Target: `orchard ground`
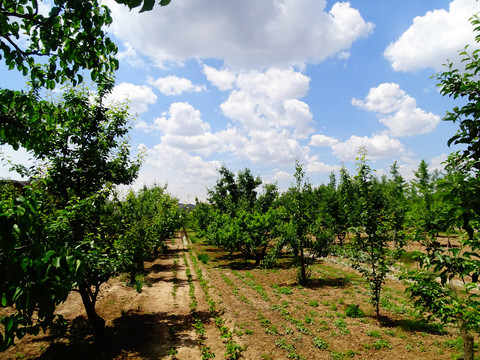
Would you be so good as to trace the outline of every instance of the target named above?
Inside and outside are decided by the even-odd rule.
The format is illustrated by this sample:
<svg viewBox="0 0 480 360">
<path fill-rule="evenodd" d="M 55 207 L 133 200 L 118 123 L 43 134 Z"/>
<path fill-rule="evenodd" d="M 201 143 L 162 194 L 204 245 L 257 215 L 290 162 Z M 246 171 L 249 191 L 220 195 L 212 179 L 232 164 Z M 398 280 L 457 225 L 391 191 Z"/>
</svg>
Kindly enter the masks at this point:
<svg viewBox="0 0 480 360">
<path fill-rule="evenodd" d="M 103 287 L 96 310 L 107 322 L 107 333 L 102 343 L 95 343 L 86 319 L 80 297 L 74 292 L 56 311 L 72 322 L 66 337 L 57 340 L 51 334 L 41 334 L 35 337 L 26 337 L 0 356 L 6 359 L 207 359 L 214 354 L 216 359 L 235 358 L 240 351 L 242 359 L 420 359 L 424 360 L 455 359 L 463 350 L 456 329 L 425 321 L 415 312 L 405 293 L 405 284 L 393 279 L 387 280 L 382 293 L 381 309 L 382 321 L 377 323 L 365 280 L 341 259 L 332 257 L 315 263 L 311 268 L 311 281 L 308 286 L 298 286 L 295 268 L 291 267 L 287 257 L 280 259 L 275 269 L 260 269 L 238 256 L 204 244 L 200 241 L 190 243 L 179 236 L 169 242 L 167 252 L 146 264 L 147 274 L 143 280 L 143 287 L 139 293 L 134 287 L 126 285 L 122 276 L 111 280 Z M 232 343 L 237 345 L 237 352 L 228 351 Z M 199 320 L 205 330 L 199 331 Z M 199 277 L 203 275 L 203 289 Z"/>
</svg>

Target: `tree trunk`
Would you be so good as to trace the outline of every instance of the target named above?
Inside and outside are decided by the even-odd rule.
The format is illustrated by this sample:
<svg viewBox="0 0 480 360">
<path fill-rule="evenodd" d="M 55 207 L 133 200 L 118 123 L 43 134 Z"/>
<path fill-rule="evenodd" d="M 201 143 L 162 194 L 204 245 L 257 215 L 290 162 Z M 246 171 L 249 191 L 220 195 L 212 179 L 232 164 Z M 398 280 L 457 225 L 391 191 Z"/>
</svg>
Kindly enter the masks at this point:
<svg viewBox="0 0 480 360">
<path fill-rule="evenodd" d="M 474 339 L 473 337 L 468 330 L 463 320 L 458 320 L 460 335 L 463 341 L 464 349 L 463 360 L 474 360 Z"/>
<path fill-rule="evenodd" d="M 306 269 L 306 267 L 304 255 L 303 243 L 300 250 L 300 265 L 301 267 L 300 272 L 301 270 L 300 279 L 301 284 L 306 284 L 307 282 Z"/>
<path fill-rule="evenodd" d="M 105 325 L 105 320 L 98 315 L 95 310 L 96 298 L 97 291 L 93 295 L 88 286 L 79 286 L 79 292 L 81 296 L 87 315 L 89 322 L 94 329 L 95 337 L 98 340 L 102 339 L 104 335 Z"/>
</svg>

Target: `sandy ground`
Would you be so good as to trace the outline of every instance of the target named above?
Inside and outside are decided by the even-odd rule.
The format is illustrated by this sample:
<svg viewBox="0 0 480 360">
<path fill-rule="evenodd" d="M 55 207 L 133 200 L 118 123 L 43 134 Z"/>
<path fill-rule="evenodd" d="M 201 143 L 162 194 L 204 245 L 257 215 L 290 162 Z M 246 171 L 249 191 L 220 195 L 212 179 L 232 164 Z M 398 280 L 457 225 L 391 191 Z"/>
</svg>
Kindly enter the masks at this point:
<svg viewBox="0 0 480 360">
<path fill-rule="evenodd" d="M 169 251 L 144 265 L 148 273 L 140 293 L 123 282 L 121 278 L 113 279 L 103 286 L 97 305 L 97 313 L 106 320 L 106 335 L 103 343 L 95 343 L 87 322 L 80 297 L 73 292 L 67 301 L 56 310 L 72 322 L 68 338 L 56 339 L 47 334 L 24 338 L 6 352 L 0 354 L 0 359 L 74 359 L 163 359 L 202 360 L 202 347 L 208 347 L 216 359 L 226 359 L 227 340 L 222 338 L 214 320 L 220 317 L 238 345 L 243 347 L 241 359 L 256 360 L 301 359 L 382 359 L 386 360 L 409 359 L 435 360 L 452 359 L 452 355 L 461 353 L 461 349 L 455 342 L 459 336 L 453 328 L 446 328 L 446 333 L 438 333 L 435 327 L 427 325 L 416 318 L 404 295 L 405 286 L 398 281 L 388 280 L 385 285 L 384 295 L 387 300 L 382 308 L 382 322 L 378 324 L 373 312 L 365 282 L 357 272 L 340 264 L 319 261 L 311 270 L 313 281 L 309 286 L 299 286 L 296 280 L 296 270 L 284 265 L 272 270 L 257 269 L 251 264 L 218 249 L 200 244 L 192 244 L 192 257 L 188 252 L 188 244 L 181 236 L 168 243 Z M 196 334 L 192 313 L 187 268 L 191 273 L 195 290 L 196 316 L 201 318 L 205 329 L 204 341 Z M 351 304 L 357 304 L 367 315 L 363 318 L 345 318 L 345 309 Z M 210 305 L 206 299 L 194 267 L 200 268 L 206 281 Z M 198 254 L 207 255 L 206 265 L 196 260 Z M 215 315 L 208 311 L 213 299 L 216 307 Z"/>
</svg>

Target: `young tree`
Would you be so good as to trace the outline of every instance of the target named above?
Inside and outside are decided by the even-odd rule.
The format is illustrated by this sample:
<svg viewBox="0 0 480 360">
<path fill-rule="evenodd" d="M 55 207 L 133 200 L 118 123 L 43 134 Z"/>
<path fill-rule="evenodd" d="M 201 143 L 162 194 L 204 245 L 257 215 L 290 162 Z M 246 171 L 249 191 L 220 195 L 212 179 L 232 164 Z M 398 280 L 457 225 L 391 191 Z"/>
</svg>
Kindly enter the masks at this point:
<svg viewBox="0 0 480 360">
<path fill-rule="evenodd" d="M 395 161 L 390 170 L 391 177 L 384 188 L 384 196 L 386 199 L 386 203 L 387 207 L 386 212 L 388 213 L 391 220 L 393 234 L 392 235 L 393 240 L 396 247 L 402 247 L 405 242 L 404 229 L 407 210 L 407 202 L 405 194 L 406 182 L 400 174 L 398 170 L 397 162 Z"/>
<path fill-rule="evenodd" d="M 130 281 L 134 284 L 137 274 L 144 272 L 144 261 L 150 258 L 157 253 L 159 247 L 163 249 L 166 247 L 166 241 L 173 236 L 175 231 L 181 227 L 181 213 L 179 208 L 177 199 L 170 196 L 166 191 L 166 187 L 160 187 L 155 185 L 151 187 L 144 186 L 141 190 L 136 193 L 130 190 L 123 201 L 118 200 L 117 207 L 118 207 L 117 216 L 115 220 L 116 224 L 121 224 L 122 229 L 118 229 L 121 235 L 118 241 L 117 246 L 124 252 L 132 254 L 132 262 L 125 270 L 130 271 Z"/>
<path fill-rule="evenodd" d="M 355 251 L 355 258 L 354 267 L 358 269 L 366 279 L 369 285 L 371 292 L 371 300 L 375 308 L 377 320 L 380 320 L 380 302 L 381 290 L 386 276 L 389 271 L 389 266 L 391 261 L 388 256 L 388 242 L 390 239 L 389 235 L 392 229 L 391 220 L 387 212 L 387 208 L 380 184 L 377 179 L 373 176 L 371 168 L 367 165 L 366 152 L 364 149 L 360 149 L 357 161 L 358 172 L 354 179 L 356 183 L 358 191 L 356 200 L 360 213 L 357 219 L 354 223 L 353 232 L 356 234 L 353 243 Z"/>
<path fill-rule="evenodd" d="M 207 218 L 211 216 L 212 220 L 207 228 L 207 236 L 213 244 L 224 247 L 230 251 L 240 251 L 246 259 L 255 259 L 257 266 L 263 260 L 272 239 L 272 229 L 275 225 L 276 218 L 275 213 L 275 203 L 279 194 L 275 185 L 265 185 L 263 194 L 258 195 L 256 189 L 263 183 L 259 177 L 254 178 L 248 168 L 239 172 L 237 176 L 224 166 L 219 169 L 220 176 L 214 188 L 208 190 L 208 200 L 213 210 L 206 213 Z"/>
<path fill-rule="evenodd" d="M 463 145 L 463 149 L 452 154 L 447 161 L 447 181 L 442 183 L 444 197 L 451 207 L 446 214 L 450 221 L 461 224 L 467 235 L 460 238 L 460 247 L 453 248 L 443 247 L 436 241 L 429 241 L 426 253 L 420 256 L 422 271 L 411 273 L 409 290 L 417 305 L 427 310 L 444 323 L 457 323 L 464 345 L 464 360 L 473 360 L 474 354 L 472 330 L 477 331 L 480 320 L 480 302 L 478 296 L 478 279 L 480 272 L 480 244 L 478 230 L 480 218 L 480 138 L 480 83 L 476 80 L 480 69 L 479 61 L 480 49 L 470 53 L 466 47 L 461 53 L 465 71 L 461 71 L 449 62 L 447 70 L 436 76 L 440 86 L 442 95 L 466 100 L 466 104 L 461 107 L 456 107 L 444 117 L 444 121 L 451 121 L 460 125 L 457 133 L 449 139 L 448 145 L 456 144 Z M 474 15 L 471 20 L 476 33 L 476 42 L 480 43 L 480 18 Z M 454 278 L 459 278 L 461 283 L 455 284 Z M 438 275 L 440 282 L 435 281 Z"/>
<path fill-rule="evenodd" d="M 334 242 L 334 234 L 333 230 L 323 226 L 321 219 L 318 219 L 318 213 L 314 193 L 310 183 L 305 178 L 305 172 L 302 165 L 297 160 L 295 166 L 295 182 L 286 193 L 282 194 L 280 213 L 283 219 L 280 223 L 277 231 L 281 239 L 279 245 L 286 245 L 291 248 L 299 270 L 298 276 L 300 283 L 304 284 L 308 282 L 308 268 L 313 262 L 315 258 L 322 257 L 327 255 L 329 246 Z"/>
</svg>

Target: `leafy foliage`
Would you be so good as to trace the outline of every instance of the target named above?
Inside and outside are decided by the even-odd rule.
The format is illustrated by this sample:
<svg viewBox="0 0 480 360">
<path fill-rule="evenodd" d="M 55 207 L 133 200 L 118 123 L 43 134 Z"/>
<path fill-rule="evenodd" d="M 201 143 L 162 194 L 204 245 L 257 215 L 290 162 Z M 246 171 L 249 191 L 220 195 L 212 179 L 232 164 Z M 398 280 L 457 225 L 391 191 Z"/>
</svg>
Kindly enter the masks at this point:
<svg viewBox="0 0 480 360">
<path fill-rule="evenodd" d="M 455 68 L 452 63 L 448 64 L 446 71 L 436 76 L 443 95 L 455 98 L 465 98 L 468 103 L 460 108 L 456 107 L 444 117 L 444 121 L 451 121 L 460 125 L 457 133 L 449 139 L 448 144 L 464 145 L 465 149 L 451 154 L 447 162 L 448 175 L 440 183 L 443 198 L 448 205 L 444 214 L 447 224 L 454 226 L 460 224 L 468 235 L 460 240 L 460 248 L 444 247 L 433 237 L 426 241 L 427 253 L 419 255 L 423 271 L 411 272 L 408 277 L 414 282 L 408 288 L 417 306 L 428 311 L 444 323 L 457 323 L 464 345 L 464 359 L 470 360 L 474 358 L 472 329 L 478 332 L 480 321 L 478 294 L 478 276 L 480 272 L 479 239 L 477 230 L 480 218 L 480 204 L 478 198 L 480 158 L 479 136 L 480 132 L 478 103 L 480 99 L 478 93 L 479 84 L 476 78 L 480 70 L 479 61 L 479 50 L 468 53 L 468 47 L 460 53 L 463 57 L 465 72 Z M 477 33 L 475 41 L 480 42 L 480 19 L 475 15 L 471 20 Z M 462 284 L 455 284 L 455 278 L 461 279 Z M 441 282 L 435 281 L 438 275 Z"/>
<path fill-rule="evenodd" d="M 360 149 L 357 161 L 358 172 L 355 178 L 357 185 L 358 192 L 355 201 L 359 205 L 360 214 L 354 226 L 355 239 L 353 245 L 356 250 L 354 266 L 363 274 L 367 281 L 372 292 L 371 297 L 372 302 L 376 310 L 377 320 L 380 316 L 380 297 L 382 286 L 385 280 L 386 275 L 389 271 L 389 267 L 391 260 L 388 256 L 388 247 L 389 235 L 392 229 L 391 222 L 386 211 L 387 207 L 378 182 L 372 175 L 372 172 L 366 161 L 366 152 Z M 363 253 L 366 254 L 366 263 L 363 262 L 358 255 Z"/>
<path fill-rule="evenodd" d="M 281 200 L 282 206 L 280 210 L 283 221 L 279 225 L 277 230 L 281 239 L 280 245 L 287 245 L 292 251 L 295 260 L 299 268 L 299 279 L 301 283 L 306 283 L 308 279 L 307 270 L 315 258 L 322 257 L 327 255 L 329 246 L 334 242 L 334 234 L 333 229 L 326 227 L 324 222 L 318 216 L 315 204 L 316 200 L 312 190 L 311 184 L 305 180 L 305 173 L 301 164 L 297 160 L 296 164 L 295 183 L 282 197 Z"/>
<path fill-rule="evenodd" d="M 266 185 L 262 194 L 257 194 L 256 189 L 263 183 L 259 177 L 254 178 L 248 168 L 239 172 L 237 177 L 223 165 L 219 170 L 220 176 L 214 188 L 208 190 L 208 200 L 211 205 L 201 205 L 196 212 L 197 219 L 201 231 L 207 224 L 207 236 L 210 242 L 233 252 L 240 251 L 246 259 L 253 258 L 258 265 L 264 258 L 273 236 L 272 230 L 277 220 L 275 205 L 278 195 L 276 185 Z"/>
<path fill-rule="evenodd" d="M 175 231 L 181 227 L 182 218 L 177 203 L 177 199 L 173 198 L 166 192 L 166 188 L 155 185 L 151 187 L 144 186 L 137 194 L 130 190 L 124 200 L 115 202 L 115 221 L 117 228 L 121 235 L 117 241 L 116 245 L 122 252 L 131 254 L 132 262 L 127 268 L 130 273 L 130 281 L 134 282 L 138 272 L 144 271 L 143 263 L 158 251 L 156 249 L 165 247 L 166 240 L 172 237 Z M 121 224 L 119 229 L 118 224 Z"/>
</svg>

